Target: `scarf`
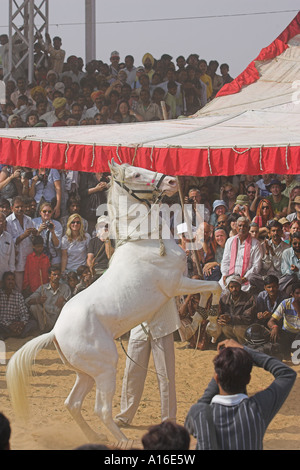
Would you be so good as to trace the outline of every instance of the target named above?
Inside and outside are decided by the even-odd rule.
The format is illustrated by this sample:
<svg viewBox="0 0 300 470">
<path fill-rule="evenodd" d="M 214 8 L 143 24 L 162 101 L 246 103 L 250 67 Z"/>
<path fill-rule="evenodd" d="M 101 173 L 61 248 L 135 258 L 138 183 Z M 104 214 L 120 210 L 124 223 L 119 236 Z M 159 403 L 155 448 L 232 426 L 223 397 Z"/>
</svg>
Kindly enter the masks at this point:
<svg viewBox="0 0 300 470">
<path fill-rule="evenodd" d="M 247 271 L 250 259 L 251 243 L 252 239 L 250 234 L 245 241 L 245 246 L 244 253 L 242 270 L 241 277 L 244 277 L 245 272 Z M 233 240 L 232 247 L 231 246 L 232 254 L 230 262 L 229 275 L 234 274 L 235 270 L 235 266 L 237 254 L 238 246 L 238 236 L 236 235 Z"/>
</svg>

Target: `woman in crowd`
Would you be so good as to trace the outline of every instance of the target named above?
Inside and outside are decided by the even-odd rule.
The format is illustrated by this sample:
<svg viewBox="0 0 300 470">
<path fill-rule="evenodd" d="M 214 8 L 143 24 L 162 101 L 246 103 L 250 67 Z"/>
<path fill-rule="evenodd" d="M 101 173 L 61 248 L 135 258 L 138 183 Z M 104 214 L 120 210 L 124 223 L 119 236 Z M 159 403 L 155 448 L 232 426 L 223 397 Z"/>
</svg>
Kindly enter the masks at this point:
<svg viewBox="0 0 300 470">
<path fill-rule="evenodd" d="M 274 218 L 274 213 L 271 204 L 269 200 L 264 198 L 259 203 L 257 208 L 256 215 L 253 220 L 253 222 L 257 223 L 259 227 L 259 228 L 266 227 L 268 222 Z"/>
<path fill-rule="evenodd" d="M 61 262 L 61 267 L 62 275 L 71 271 L 76 271 L 78 267 L 86 263 L 87 256 L 88 244 L 91 238 L 89 234 L 84 231 L 82 219 L 79 214 L 72 214 L 68 220 L 66 234 L 62 237 Z"/>
<path fill-rule="evenodd" d="M 45 202 L 40 205 L 39 212 L 40 216 L 34 219 L 33 220 L 34 225 L 37 230 L 39 235 L 41 235 L 44 241 L 44 251 L 49 257 L 51 264 L 60 264 L 61 258 L 61 251 L 60 253 L 62 234 L 62 227 L 60 223 L 56 220 L 52 218 L 54 212 L 50 202 Z"/>
<path fill-rule="evenodd" d="M 209 262 L 204 265 L 203 270 L 204 280 L 210 280 L 219 281 L 221 277 L 221 273 L 220 268 L 222 260 L 225 245 L 228 235 L 225 229 L 220 227 L 216 227 L 214 231 L 214 236 L 213 234 L 215 251 L 214 257 L 214 261 Z"/>
<path fill-rule="evenodd" d="M 125 100 L 121 100 L 118 105 L 117 111 L 120 115 L 122 118 L 121 123 L 128 123 L 132 122 L 143 121 L 143 117 L 142 116 L 131 109 L 128 102 Z"/>
</svg>

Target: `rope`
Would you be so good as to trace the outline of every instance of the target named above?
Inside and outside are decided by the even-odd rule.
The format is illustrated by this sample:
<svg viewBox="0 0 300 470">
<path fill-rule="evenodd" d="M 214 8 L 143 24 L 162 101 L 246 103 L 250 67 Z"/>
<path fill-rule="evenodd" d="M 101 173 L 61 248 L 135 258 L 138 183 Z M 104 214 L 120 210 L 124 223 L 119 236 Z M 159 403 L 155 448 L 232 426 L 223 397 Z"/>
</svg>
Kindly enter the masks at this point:
<svg viewBox="0 0 300 470">
<path fill-rule="evenodd" d="M 135 147 L 135 151 L 132 161 L 131 165 L 133 166 L 134 164 L 135 159 L 137 154 L 137 150 L 138 150 L 139 145 L 138 143 Z"/>
<path fill-rule="evenodd" d="M 242 155 L 250 150 L 251 150 L 252 147 L 250 147 L 244 150 L 245 151 L 240 151 L 236 150 L 236 148 L 234 147 L 230 148 L 236 153 L 239 155 Z"/>
<path fill-rule="evenodd" d="M 65 153 L 65 162 L 66 164 L 68 160 L 67 155 L 69 148 L 69 142 L 67 142 L 67 145 Z"/>
<path fill-rule="evenodd" d="M 91 168 L 93 167 L 95 158 L 95 143 L 93 143 L 92 152 L 92 159 Z"/>
<path fill-rule="evenodd" d="M 289 144 L 286 145 L 285 159 L 287 170 L 289 170 L 288 159 L 288 154 Z"/>
<path fill-rule="evenodd" d="M 119 143 L 116 149 L 116 154 L 120 163 L 122 164 L 123 163 L 119 155 L 119 154 L 118 150 L 120 145 Z"/>
<path fill-rule="evenodd" d="M 208 147 L 208 163 L 210 171 L 211 175 L 212 174 L 212 170 L 210 156 L 210 147 Z"/>
<path fill-rule="evenodd" d="M 261 146 L 259 150 L 259 156 L 260 154 L 259 160 L 260 170 L 263 171 L 262 162 L 262 147 L 264 146 Z"/>
<path fill-rule="evenodd" d="M 41 140 L 40 143 L 40 150 L 39 161 L 39 165 L 41 162 L 42 158 L 43 144 L 43 140 Z"/>
<path fill-rule="evenodd" d="M 153 155 L 155 146 L 154 148 L 154 145 L 151 149 L 150 159 L 151 163 L 150 168 L 153 168 Z"/>
</svg>

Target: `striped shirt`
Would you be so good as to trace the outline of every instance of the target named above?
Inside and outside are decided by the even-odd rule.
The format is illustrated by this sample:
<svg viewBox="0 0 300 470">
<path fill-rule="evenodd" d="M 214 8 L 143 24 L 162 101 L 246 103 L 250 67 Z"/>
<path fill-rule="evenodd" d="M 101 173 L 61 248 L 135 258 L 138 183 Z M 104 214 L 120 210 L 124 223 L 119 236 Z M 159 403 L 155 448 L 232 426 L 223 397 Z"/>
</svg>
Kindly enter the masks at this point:
<svg viewBox="0 0 300 470">
<path fill-rule="evenodd" d="M 282 301 L 279 305 L 275 311 L 272 316 L 275 320 L 280 321 L 283 317 L 283 324 L 282 329 L 292 333 L 300 333 L 300 319 L 298 315 L 298 312 L 294 309 L 293 304 L 294 298 L 289 298 Z"/>
<path fill-rule="evenodd" d="M 219 389 L 216 381 L 212 379 L 200 400 L 192 406 L 187 415 L 185 425 L 190 434 L 197 438 L 196 450 L 214 450 L 212 432 L 216 434 L 218 449 L 223 450 L 263 450 L 263 437 L 268 426 L 286 399 L 295 381 L 296 372 L 280 361 L 263 353 L 244 347 L 251 356 L 256 366 L 261 367 L 273 374 L 275 379 L 270 386 L 250 397 L 244 394 L 230 395 L 218 395 Z M 208 406 L 211 411 L 214 431 L 210 428 L 206 410 Z"/>
</svg>

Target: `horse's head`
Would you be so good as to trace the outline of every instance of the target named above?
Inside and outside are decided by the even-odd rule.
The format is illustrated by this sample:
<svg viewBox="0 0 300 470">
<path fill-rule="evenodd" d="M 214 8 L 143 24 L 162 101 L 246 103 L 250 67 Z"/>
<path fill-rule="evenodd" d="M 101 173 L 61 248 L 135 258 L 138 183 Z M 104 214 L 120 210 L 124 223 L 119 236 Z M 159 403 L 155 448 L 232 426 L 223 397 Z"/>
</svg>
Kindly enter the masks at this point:
<svg viewBox="0 0 300 470">
<path fill-rule="evenodd" d="M 145 169 L 136 167 L 126 164 L 119 165 L 113 161 L 109 164 L 112 180 L 118 184 L 132 196 L 139 200 L 143 200 L 154 201 L 164 194 L 170 196 L 178 191 L 178 187 L 176 178 L 158 173 Z"/>
</svg>

